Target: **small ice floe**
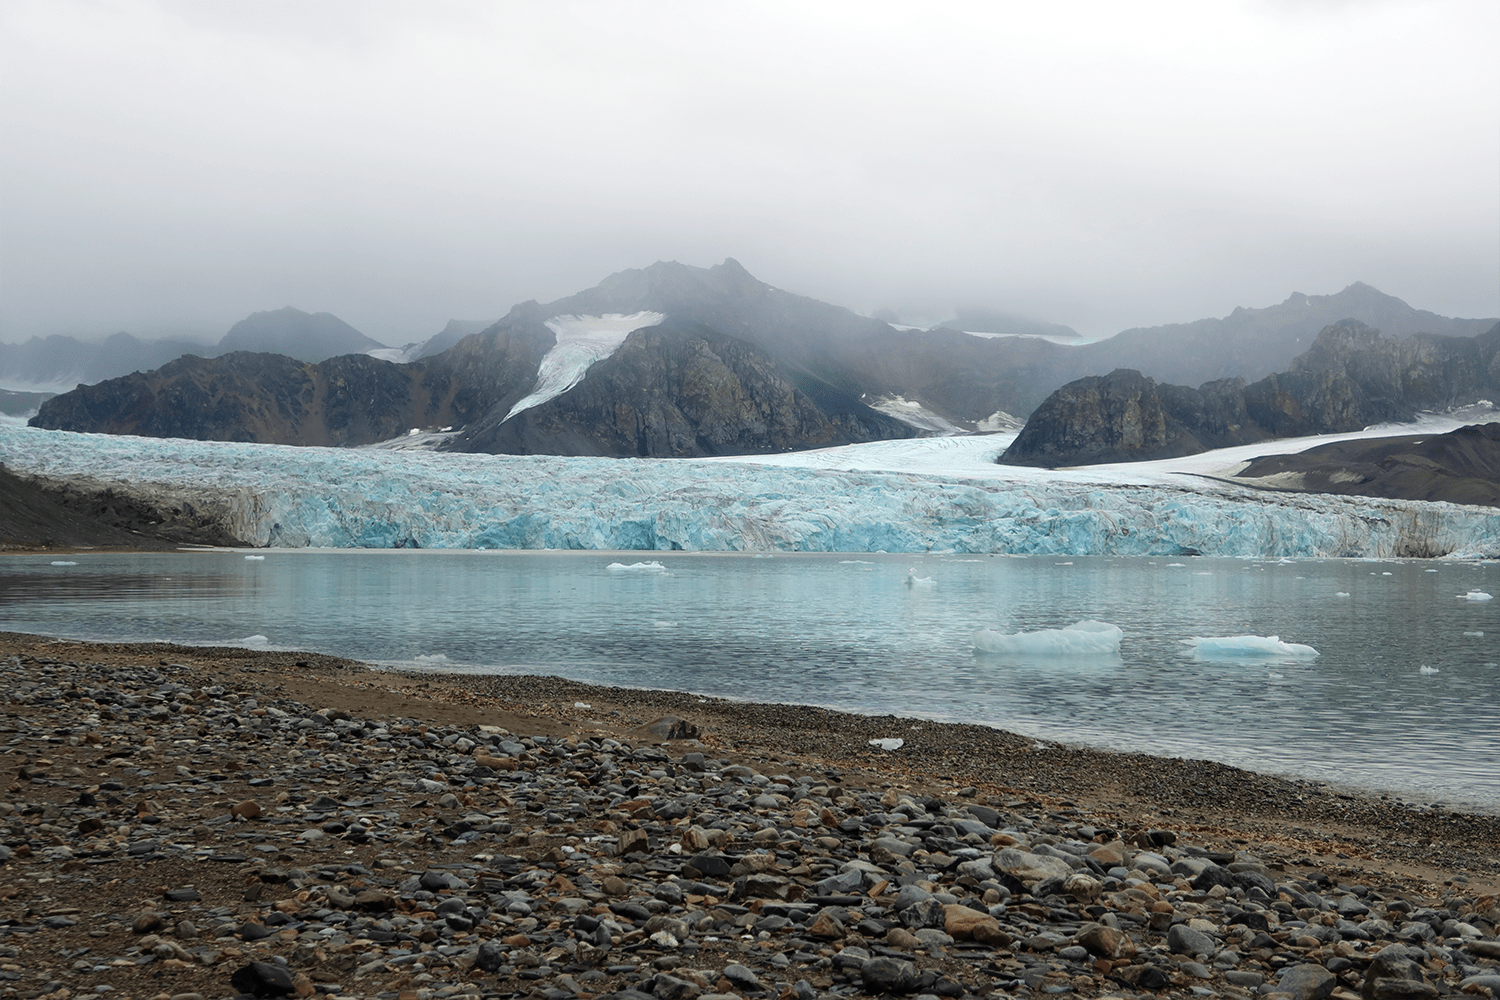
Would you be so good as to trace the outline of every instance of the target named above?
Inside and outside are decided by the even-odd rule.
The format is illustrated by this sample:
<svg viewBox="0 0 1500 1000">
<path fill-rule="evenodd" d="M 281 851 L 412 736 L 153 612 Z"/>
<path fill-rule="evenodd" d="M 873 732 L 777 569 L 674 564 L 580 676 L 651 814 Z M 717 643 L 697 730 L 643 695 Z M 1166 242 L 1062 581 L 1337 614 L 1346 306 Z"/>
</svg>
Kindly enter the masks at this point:
<svg viewBox="0 0 1500 1000">
<path fill-rule="evenodd" d="M 1179 640 L 1192 648 L 1195 656 L 1206 659 L 1235 659 L 1269 657 L 1284 658 L 1310 658 L 1320 656 L 1320 652 L 1310 645 L 1284 642 L 1277 636 L 1240 635 L 1224 637 L 1195 637 Z"/>
<path fill-rule="evenodd" d="M 1094 620 L 1083 620 L 1064 628 L 1007 634 L 981 629 L 973 634 L 972 641 L 977 652 L 1053 656 L 1085 656 L 1118 655 L 1124 631 L 1117 626 Z"/>
<path fill-rule="evenodd" d="M 265 635 L 255 634 L 240 639 L 235 641 L 239 644 L 247 646 L 263 646 L 269 644 L 269 639 Z"/>
<path fill-rule="evenodd" d="M 77 561 L 60 560 L 54 560 L 49 564 L 55 567 L 60 567 L 77 566 Z"/>
<path fill-rule="evenodd" d="M 935 587 L 936 583 L 934 579 L 929 577 L 918 577 L 916 567 L 910 567 L 904 582 L 908 588 L 919 589 L 930 589 Z"/>
<path fill-rule="evenodd" d="M 264 561 L 266 556 L 262 555 L 247 555 L 243 558 L 248 561 Z"/>
<path fill-rule="evenodd" d="M 1382 576 L 1392 576 L 1393 574 L 1392 572 L 1386 571 L 1381 573 Z"/>
<path fill-rule="evenodd" d="M 1064 562 L 1059 562 L 1053 564 L 1056 566 L 1071 566 L 1075 563 L 1071 561 L 1066 561 Z"/>
<path fill-rule="evenodd" d="M 1419 673 L 1423 675 L 1433 675 L 1440 672 L 1440 668 L 1424 664 L 1420 666 Z"/>
<path fill-rule="evenodd" d="M 1335 593 L 1334 596 L 1341 598 L 1346 598 L 1351 596 L 1349 592 L 1340 591 Z"/>
<path fill-rule="evenodd" d="M 1166 564 L 1166 568 L 1181 568 L 1185 566 L 1185 564 L 1175 562 Z"/>
<path fill-rule="evenodd" d="M 891 751 L 898 750 L 904 746 L 904 740 L 900 738 L 881 738 L 868 740 L 868 745 L 884 750 Z"/>
<path fill-rule="evenodd" d="M 839 565 L 875 565 L 872 562 L 858 559 L 850 559 L 848 560 L 840 560 Z"/>
<path fill-rule="evenodd" d="M 1487 601 L 1493 599 L 1492 595 L 1486 592 L 1474 590 L 1464 595 L 1456 595 L 1461 599 L 1472 601 Z"/>
<path fill-rule="evenodd" d="M 1466 637 L 1483 637 L 1486 633 L 1483 631 L 1466 631 L 1461 634 Z"/>
<path fill-rule="evenodd" d="M 660 573 L 667 573 L 666 567 L 657 560 L 626 564 L 618 562 L 611 563 L 606 567 L 608 571 L 615 572 Z"/>
<path fill-rule="evenodd" d="M 437 653 L 439 654 L 418 654 L 414 657 L 414 661 L 420 663 L 446 663 L 448 659 L 445 654 Z"/>
<path fill-rule="evenodd" d="M 590 703 L 580 701 L 576 701 L 573 707 L 576 709 L 589 709 L 593 707 Z"/>
</svg>

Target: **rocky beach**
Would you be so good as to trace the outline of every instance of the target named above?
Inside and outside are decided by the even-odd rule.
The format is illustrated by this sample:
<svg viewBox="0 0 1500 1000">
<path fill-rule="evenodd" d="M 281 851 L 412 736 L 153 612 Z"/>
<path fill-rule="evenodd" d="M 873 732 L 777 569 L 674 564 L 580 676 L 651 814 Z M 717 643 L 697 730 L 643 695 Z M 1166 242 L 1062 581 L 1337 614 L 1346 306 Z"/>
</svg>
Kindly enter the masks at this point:
<svg viewBox="0 0 1500 1000">
<path fill-rule="evenodd" d="M 993 729 L 577 684 L 556 678 L 392 673 L 321 655 L 149 645 L 90 644 L 2 633 L 4 796 L 0 808 L 0 996 L 186 998 L 239 996 L 624 998 L 813 1000 L 828 996 L 1121 996 L 1399 1000 L 1456 994 L 1500 995 L 1500 820 L 1208 763 L 1052 745 Z"/>
</svg>

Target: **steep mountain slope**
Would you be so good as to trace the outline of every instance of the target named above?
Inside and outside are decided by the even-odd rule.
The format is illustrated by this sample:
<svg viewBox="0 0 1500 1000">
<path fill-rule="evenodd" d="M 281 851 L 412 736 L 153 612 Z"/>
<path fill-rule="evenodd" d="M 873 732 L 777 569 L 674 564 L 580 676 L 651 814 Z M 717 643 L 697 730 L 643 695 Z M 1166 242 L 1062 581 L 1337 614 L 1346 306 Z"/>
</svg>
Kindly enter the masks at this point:
<svg viewBox="0 0 1500 1000">
<path fill-rule="evenodd" d="M 1034 413 L 1000 461 L 1009 464 L 1051 467 L 1168 458 L 1276 438 L 1354 431 L 1379 422 L 1411 419 L 1418 410 L 1449 407 L 1500 394 L 1500 322 L 1476 338 L 1415 334 L 1403 340 L 1389 338 L 1357 321 L 1347 320 L 1325 328 L 1308 351 L 1294 360 L 1289 370 L 1247 385 L 1243 379 L 1214 380 L 1196 389 L 1159 383 L 1129 368 L 1076 380 L 1053 393 Z"/>
</svg>

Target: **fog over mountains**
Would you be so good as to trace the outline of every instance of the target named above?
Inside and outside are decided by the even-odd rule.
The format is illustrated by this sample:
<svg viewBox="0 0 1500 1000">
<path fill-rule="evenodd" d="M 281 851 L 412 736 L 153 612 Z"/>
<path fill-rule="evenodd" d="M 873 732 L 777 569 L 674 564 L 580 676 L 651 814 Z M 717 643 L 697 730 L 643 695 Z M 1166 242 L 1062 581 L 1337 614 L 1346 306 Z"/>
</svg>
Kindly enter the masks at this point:
<svg viewBox="0 0 1500 1000">
<path fill-rule="evenodd" d="M 1066 382 L 1128 366 L 1165 383 L 1194 385 L 1220 377 L 1253 380 L 1289 368 L 1325 327 L 1349 318 L 1398 340 L 1419 332 L 1442 337 L 1474 337 L 1496 324 L 1494 319 L 1452 319 L 1419 310 L 1359 282 L 1334 295 L 1293 294 L 1280 304 L 1189 323 L 1127 331 L 1095 344 L 1068 344 L 1068 328 L 971 313 L 958 321 L 988 329 L 908 329 L 770 286 L 730 259 L 709 269 L 668 262 L 617 272 L 592 288 L 546 304 L 522 302 L 495 324 L 455 321 L 428 341 L 387 349 L 332 316 L 287 309 L 255 314 L 237 325 L 211 350 L 70 392 L 45 403 L 34 424 L 59 429 L 295 444 L 365 445 L 396 438 L 415 428 L 437 432 L 436 448 L 493 453 L 690 456 L 756 453 L 1012 426 Z M 15 357 L 29 359 L 33 384 L 44 380 L 39 345 L 66 337 L 0 348 L 0 377 L 14 380 Z M 118 363 L 129 353 L 118 350 L 92 364 Z M 74 342 L 73 363 L 89 355 Z"/>
</svg>

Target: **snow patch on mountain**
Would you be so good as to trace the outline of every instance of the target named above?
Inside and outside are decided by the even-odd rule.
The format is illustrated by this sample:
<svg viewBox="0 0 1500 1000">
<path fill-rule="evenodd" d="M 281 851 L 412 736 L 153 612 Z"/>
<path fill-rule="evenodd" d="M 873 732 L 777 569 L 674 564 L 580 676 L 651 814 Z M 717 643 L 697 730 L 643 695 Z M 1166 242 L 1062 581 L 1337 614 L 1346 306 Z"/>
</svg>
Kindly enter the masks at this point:
<svg viewBox="0 0 1500 1000">
<path fill-rule="evenodd" d="M 633 331 L 658 325 L 665 319 L 663 313 L 639 312 L 632 314 L 606 314 L 602 316 L 561 315 L 546 321 L 546 326 L 556 335 L 556 344 L 540 361 L 535 390 L 513 406 L 506 416 L 505 421 L 525 410 L 542 404 L 568 391 L 579 383 L 593 364 L 612 355 Z"/>
<path fill-rule="evenodd" d="M 957 426 L 945 418 L 929 410 L 919 401 L 909 400 L 899 395 L 888 395 L 865 400 L 866 404 L 876 411 L 892 417 L 920 430 L 931 434 L 950 435 L 964 433 L 964 429 Z"/>
</svg>

